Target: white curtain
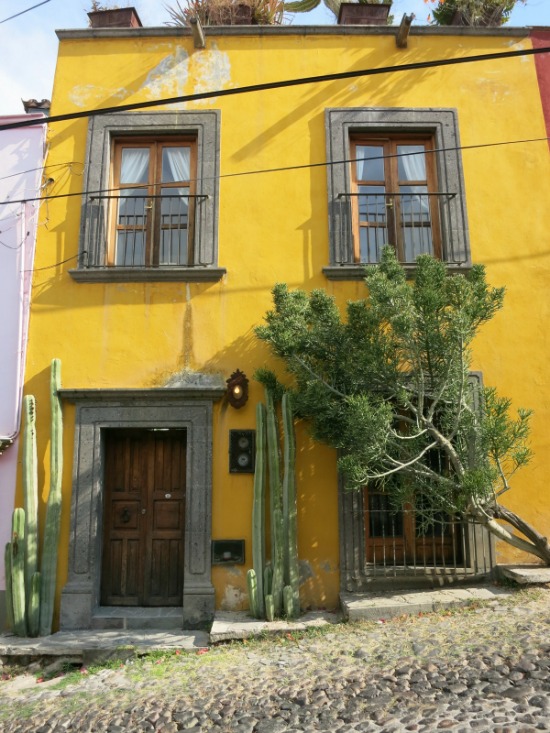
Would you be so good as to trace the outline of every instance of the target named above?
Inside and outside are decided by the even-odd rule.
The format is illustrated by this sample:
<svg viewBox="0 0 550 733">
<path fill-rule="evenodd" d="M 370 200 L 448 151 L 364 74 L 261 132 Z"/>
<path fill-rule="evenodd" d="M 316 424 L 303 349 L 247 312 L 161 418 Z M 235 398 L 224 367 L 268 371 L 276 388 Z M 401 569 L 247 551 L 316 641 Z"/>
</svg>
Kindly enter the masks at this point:
<svg viewBox="0 0 550 733">
<path fill-rule="evenodd" d="M 120 184 L 135 184 L 148 182 L 149 156 L 149 148 L 123 148 L 122 153 L 120 179 Z"/>
<path fill-rule="evenodd" d="M 163 149 L 163 161 L 162 182 L 165 183 L 187 181 L 190 179 L 190 148 L 186 147 L 167 147 Z"/>
<path fill-rule="evenodd" d="M 425 150 L 424 146 L 398 146 L 397 153 L 403 157 L 398 157 L 399 165 L 399 176 L 400 180 L 415 181 L 422 181 L 426 180 L 426 171 Z"/>
</svg>

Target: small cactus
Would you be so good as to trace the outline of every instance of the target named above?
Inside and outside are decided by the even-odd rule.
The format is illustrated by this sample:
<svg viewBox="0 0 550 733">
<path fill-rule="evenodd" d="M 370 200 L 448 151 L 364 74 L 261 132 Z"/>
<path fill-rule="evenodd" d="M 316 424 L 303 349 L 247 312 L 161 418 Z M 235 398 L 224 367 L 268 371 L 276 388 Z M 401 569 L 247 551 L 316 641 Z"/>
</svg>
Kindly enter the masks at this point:
<svg viewBox="0 0 550 733">
<path fill-rule="evenodd" d="M 256 618 L 261 618 L 262 616 L 259 610 L 259 599 L 257 577 L 256 573 L 254 569 L 250 569 L 247 573 L 247 584 L 249 599 L 250 610 L 252 615 Z"/>
<path fill-rule="evenodd" d="M 27 636 L 26 612 L 25 575 L 25 511 L 21 508 L 16 508 L 13 513 L 12 522 L 12 537 L 10 545 L 11 555 L 11 586 L 13 617 L 13 625 L 14 633 L 19 636 Z"/>
</svg>

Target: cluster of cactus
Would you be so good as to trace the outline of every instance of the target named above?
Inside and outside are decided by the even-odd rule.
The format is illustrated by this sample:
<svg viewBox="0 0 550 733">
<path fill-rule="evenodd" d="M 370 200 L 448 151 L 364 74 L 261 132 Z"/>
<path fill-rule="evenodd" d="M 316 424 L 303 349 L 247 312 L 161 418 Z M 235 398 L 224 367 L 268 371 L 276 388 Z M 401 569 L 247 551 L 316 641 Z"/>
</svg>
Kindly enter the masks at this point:
<svg viewBox="0 0 550 733">
<path fill-rule="evenodd" d="M 248 571 L 247 578 L 251 613 L 257 618 L 266 618 L 270 620 L 285 614 L 287 618 L 296 618 L 300 612 L 295 469 L 295 439 L 291 397 L 287 392 L 282 397 L 283 446 L 283 473 L 281 477 L 279 442 L 277 419 L 272 392 L 266 388 L 266 406 L 260 403 L 257 408 L 256 453 L 252 524 L 252 544 L 253 568 Z M 271 563 L 266 563 L 266 490 L 267 478 L 269 478 L 270 517 L 271 527 Z"/>
<path fill-rule="evenodd" d="M 6 600 L 8 622 L 17 636 L 42 636 L 51 634 L 56 584 L 58 547 L 61 510 L 62 440 L 62 412 L 59 394 L 61 365 L 59 359 L 53 359 L 51 367 L 50 391 L 51 409 L 51 448 L 50 489 L 47 505 L 40 573 L 38 569 L 38 485 L 36 433 L 36 409 L 35 398 L 29 395 L 24 398 L 23 473 L 24 508 L 15 508 L 12 519 L 12 537 L 5 550 Z"/>
</svg>

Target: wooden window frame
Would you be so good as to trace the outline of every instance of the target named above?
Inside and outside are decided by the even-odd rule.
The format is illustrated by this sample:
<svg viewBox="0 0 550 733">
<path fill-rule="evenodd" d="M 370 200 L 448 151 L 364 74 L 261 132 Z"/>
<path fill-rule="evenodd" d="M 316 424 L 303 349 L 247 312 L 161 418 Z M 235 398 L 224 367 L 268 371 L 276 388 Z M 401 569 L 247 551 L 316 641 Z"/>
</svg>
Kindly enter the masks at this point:
<svg viewBox="0 0 550 733">
<path fill-rule="evenodd" d="M 187 261 L 183 265 L 190 266 L 194 265 L 194 252 L 196 199 L 197 141 L 195 136 L 162 136 L 158 137 L 114 137 L 111 142 L 111 188 L 117 192 L 123 189 L 144 188 L 149 201 L 145 208 L 151 212 L 145 225 L 145 264 L 140 266 L 147 268 L 159 266 L 159 259 L 161 232 L 163 228 L 161 213 L 162 200 L 157 192 L 163 188 L 187 188 L 189 197 L 188 201 L 187 230 Z M 150 150 L 148 178 L 147 184 L 120 183 L 122 152 L 126 148 L 146 148 Z M 188 181 L 183 181 L 162 183 L 162 157 L 163 149 L 168 147 L 184 147 L 190 149 L 190 177 Z M 107 266 L 116 268 L 116 247 L 118 231 L 128 231 L 132 228 L 119 225 L 117 219 L 118 206 L 120 199 L 115 197 L 111 199 L 109 207 L 109 234 L 107 248 Z"/>
<path fill-rule="evenodd" d="M 432 242 L 432 253 L 437 259 L 442 259 L 442 243 L 438 196 L 438 189 L 434 139 L 432 134 L 363 134 L 357 133 L 350 137 L 351 171 L 351 185 L 352 199 L 351 204 L 353 243 L 353 262 L 362 264 L 360 248 L 360 230 L 373 224 L 361 223 L 359 215 L 359 186 L 384 186 L 386 199 L 385 204 L 388 211 L 385 225 L 388 235 L 388 243 L 395 247 L 399 262 L 410 264 L 406 259 L 403 233 L 404 228 L 401 224 L 401 201 L 400 186 L 426 186 L 428 193 Z M 423 144 L 425 149 L 426 180 L 416 180 L 399 181 L 397 146 Z M 356 149 L 361 146 L 383 147 L 384 180 L 376 181 L 357 179 L 357 160 L 360 156 Z"/>
</svg>

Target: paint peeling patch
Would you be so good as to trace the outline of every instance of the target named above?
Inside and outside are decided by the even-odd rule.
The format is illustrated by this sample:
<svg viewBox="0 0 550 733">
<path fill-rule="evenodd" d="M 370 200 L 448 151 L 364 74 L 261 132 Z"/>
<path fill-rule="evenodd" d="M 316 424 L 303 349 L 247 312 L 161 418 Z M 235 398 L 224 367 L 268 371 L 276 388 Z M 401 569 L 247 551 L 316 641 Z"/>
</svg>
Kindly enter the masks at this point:
<svg viewBox="0 0 550 733">
<path fill-rule="evenodd" d="M 174 53 L 167 56 L 149 72 L 141 89 L 147 95 L 152 98 L 179 96 L 184 95 L 189 73 L 189 57 L 187 51 L 182 48 L 178 48 Z"/>
<path fill-rule="evenodd" d="M 222 611 L 231 611 L 244 610 L 248 608 L 248 601 L 247 594 L 240 589 L 230 585 L 226 585 L 224 592 L 224 596 L 221 602 L 220 607 Z"/>
<path fill-rule="evenodd" d="M 95 85 L 90 84 L 86 85 L 78 85 L 74 87 L 68 95 L 69 100 L 76 106 L 82 108 L 86 107 L 98 100 L 104 100 L 109 98 L 122 99 L 126 98 L 129 94 L 128 90 L 124 89 L 112 89 Z"/>
<path fill-rule="evenodd" d="M 228 54 L 213 48 L 207 50 L 194 54 L 191 61 L 192 65 L 192 77 L 195 81 L 193 91 L 195 94 L 221 89 L 227 86 L 231 80 L 231 67 Z M 210 104 L 213 100 L 203 100 Z"/>
<path fill-rule="evenodd" d="M 184 388 L 188 387 L 205 388 L 216 388 L 225 389 L 226 387 L 223 376 L 216 374 L 209 374 L 185 369 L 171 375 L 165 383 L 164 386 L 168 388 Z"/>
</svg>

